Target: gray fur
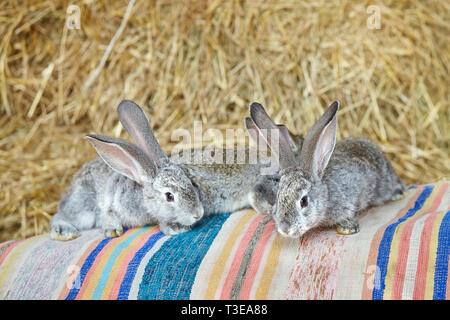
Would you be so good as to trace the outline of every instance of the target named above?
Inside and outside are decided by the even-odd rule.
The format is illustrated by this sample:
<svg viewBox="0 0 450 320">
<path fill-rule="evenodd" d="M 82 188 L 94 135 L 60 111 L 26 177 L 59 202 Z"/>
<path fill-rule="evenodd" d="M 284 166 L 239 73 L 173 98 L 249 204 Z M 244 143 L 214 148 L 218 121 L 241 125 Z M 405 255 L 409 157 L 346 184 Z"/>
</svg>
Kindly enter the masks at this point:
<svg viewBox="0 0 450 320">
<path fill-rule="evenodd" d="M 175 154 L 170 158 L 172 162 L 176 162 L 196 187 L 204 209 L 204 216 L 215 214 L 227 213 L 246 208 L 253 208 L 260 213 L 271 214 L 275 203 L 276 190 L 278 186 L 279 177 L 277 173 L 273 175 L 261 175 L 261 170 L 270 161 L 269 157 L 258 158 L 258 163 L 249 163 L 249 148 L 241 150 L 235 149 L 217 149 L 223 156 L 221 163 L 213 162 L 209 163 L 204 160 L 200 163 L 177 161 L 179 154 Z M 143 149 L 152 143 L 147 133 L 150 127 L 146 116 L 142 109 L 134 103 L 123 103 L 120 108 L 119 119 L 135 142 Z M 191 152 L 190 158 L 194 159 L 197 152 L 212 152 L 205 149 L 192 149 L 184 152 Z M 237 161 L 239 152 L 243 152 L 245 156 L 245 162 L 241 164 Z M 226 156 L 231 154 L 234 160 L 232 164 L 226 163 Z M 303 142 L 301 138 L 295 137 L 297 142 Z M 291 136 L 287 129 L 283 126 L 287 133 Z M 135 120 L 126 121 L 131 118 Z"/>
<path fill-rule="evenodd" d="M 199 164 L 191 163 L 179 163 L 180 166 L 198 189 L 199 195 L 204 208 L 204 212 L 205 216 L 215 214 L 227 213 L 246 208 L 253 208 L 258 212 L 264 214 L 270 214 L 272 213 L 276 191 L 275 186 L 278 187 L 279 175 L 261 175 L 261 170 L 265 163 L 261 162 L 253 164 L 247 162 L 242 164 L 225 164 L 213 163 L 209 164 L 203 163 Z M 237 158 L 238 149 L 223 150 L 224 154 L 228 152 L 234 153 Z M 246 154 L 246 159 L 248 159 L 249 149 L 240 150 Z M 266 199 L 272 199 L 271 203 Z"/>
<path fill-rule="evenodd" d="M 390 163 L 373 143 L 364 139 L 345 139 L 335 144 L 337 121 L 336 115 L 340 104 L 336 102 L 330 106 L 316 123 L 306 137 L 301 150 L 298 165 L 284 167 L 280 172 L 281 177 L 278 191 L 274 218 L 277 229 L 283 236 L 294 237 L 299 237 L 309 230 L 316 227 L 337 225 L 341 233 L 351 234 L 359 231 L 358 215 L 369 207 L 380 205 L 388 201 L 396 199 L 405 192 L 405 186 L 394 171 Z M 302 208 L 301 203 L 306 195 L 308 204 Z"/>
<path fill-rule="evenodd" d="M 159 158 L 158 167 L 137 147 L 126 141 L 119 139 L 91 135 L 87 137 L 93 144 L 101 158 L 97 158 L 83 166 L 73 178 L 72 186 L 59 205 L 57 214 L 51 219 L 51 238 L 58 240 L 70 240 L 79 236 L 82 230 L 102 227 L 105 237 L 121 236 L 124 227 L 136 227 L 159 223 L 162 232 L 166 234 L 174 234 L 186 231 L 203 216 L 203 209 L 197 190 L 181 168 L 164 157 Z M 167 201 L 166 192 L 171 192 L 174 196 L 174 201 Z"/>
</svg>

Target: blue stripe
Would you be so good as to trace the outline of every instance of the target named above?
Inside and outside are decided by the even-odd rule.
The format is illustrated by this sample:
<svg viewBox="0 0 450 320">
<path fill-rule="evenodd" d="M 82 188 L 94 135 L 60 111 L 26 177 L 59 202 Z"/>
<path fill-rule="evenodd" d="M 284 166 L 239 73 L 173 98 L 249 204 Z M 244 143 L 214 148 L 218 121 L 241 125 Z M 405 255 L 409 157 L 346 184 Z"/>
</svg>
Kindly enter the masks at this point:
<svg viewBox="0 0 450 320">
<path fill-rule="evenodd" d="M 384 292 L 385 286 L 385 280 L 387 272 L 387 267 L 389 262 L 389 258 L 393 236 L 395 232 L 398 225 L 403 222 L 410 218 L 421 209 L 425 202 L 431 194 L 433 190 L 434 186 L 426 185 L 423 190 L 415 202 L 414 207 L 409 209 L 405 215 L 387 227 L 384 233 L 378 249 L 377 266 L 377 271 L 375 277 L 375 283 L 378 284 L 374 287 L 372 295 L 372 299 L 377 300 L 383 299 Z"/>
<path fill-rule="evenodd" d="M 230 214 L 218 215 L 203 218 L 193 230 L 177 235 L 170 237 L 152 257 L 146 266 L 142 281 L 139 290 L 138 299 L 176 299 L 180 300 L 189 299 L 192 286 L 199 267 L 204 257 L 208 251 L 213 241 Z"/>
<path fill-rule="evenodd" d="M 123 250 L 131 244 L 134 239 L 147 231 L 150 227 L 143 227 L 117 246 L 113 251 L 108 259 L 102 272 L 98 283 L 96 287 L 92 296 L 92 300 L 96 300 L 100 299 L 103 292 L 103 290 L 106 285 L 108 278 L 113 267 L 118 257 Z"/>
<path fill-rule="evenodd" d="M 448 268 L 450 252 L 450 211 L 448 211 L 443 219 L 439 230 L 438 237 L 438 245 L 436 255 L 436 260 L 434 281 L 434 285 L 433 300 L 446 300 L 446 286 L 448 279 Z"/>
<path fill-rule="evenodd" d="M 98 255 L 108 242 L 114 238 L 104 238 L 97 246 L 89 255 L 86 259 L 70 290 L 65 300 L 74 300 L 77 296 L 86 276 L 92 265 Z"/>
<path fill-rule="evenodd" d="M 159 232 L 150 237 L 142 248 L 138 250 L 133 258 L 129 264 L 123 280 L 121 284 L 117 298 L 119 300 L 127 300 L 129 296 L 129 293 L 131 289 L 131 286 L 134 280 L 135 275 L 141 262 L 144 257 L 157 241 L 165 235 L 161 232 Z"/>
</svg>

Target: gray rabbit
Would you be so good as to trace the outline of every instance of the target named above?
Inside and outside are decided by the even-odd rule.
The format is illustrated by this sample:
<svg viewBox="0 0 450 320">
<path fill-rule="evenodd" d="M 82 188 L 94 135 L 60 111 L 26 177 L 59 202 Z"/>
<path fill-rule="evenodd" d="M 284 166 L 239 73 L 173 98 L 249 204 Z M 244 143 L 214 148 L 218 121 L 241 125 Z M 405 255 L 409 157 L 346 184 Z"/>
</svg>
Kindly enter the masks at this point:
<svg viewBox="0 0 450 320">
<path fill-rule="evenodd" d="M 405 193 L 405 186 L 394 171 L 390 163 L 373 143 L 364 139 L 346 139 L 336 143 L 337 117 L 339 103 L 334 101 L 310 130 L 305 138 L 298 159 L 290 148 L 288 141 L 280 134 L 280 147 L 276 150 L 279 160 L 281 177 L 277 197 L 274 219 L 278 232 L 284 236 L 291 237 L 299 237 L 309 230 L 319 226 L 337 226 L 337 231 L 342 234 L 353 234 L 359 231 L 358 215 L 369 207 L 380 205 L 388 201 L 400 198 Z M 276 129 L 276 126 L 259 103 L 253 103 L 250 108 L 251 117 L 258 128 L 271 129 Z M 270 140 L 266 139 L 269 145 Z"/>
<path fill-rule="evenodd" d="M 86 164 L 75 174 L 71 188 L 66 196 L 60 202 L 57 214 L 51 219 L 51 238 L 58 240 L 70 240 L 79 236 L 82 229 L 102 228 L 106 237 L 121 236 L 124 227 L 134 227 L 159 223 L 162 233 L 173 234 L 188 231 L 193 224 L 205 215 L 233 212 L 245 208 L 252 208 L 261 213 L 271 213 L 275 202 L 279 179 L 279 174 L 261 175 L 261 170 L 270 159 L 266 158 L 253 164 L 245 163 L 180 163 L 166 155 L 159 145 L 154 135 L 147 117 L 141 108 L 132 101 L 124 100 L 118 106 L 119 119 L 136 144 L 136 146 L 125 140 L 94 135 L 86 136 L 101 156 Z M 300 149 L 303 139 L 291 134 L 283 125 L 278 126 L 294 150 Z M 224 155 L 231 151 L 236 159 L 239 150 L 223 150 Z M 248 160 L 249 149 L 240 150 L 245 153 Z M 195 148 L 187 151 L 195 153 Z"/>
<path fill-rule="evenodd" d="M 246 208 L 253 208 L 260 213 L 271 214 L 274 207 L 279 180 L 278 166 L 273 174 L 261 174 L 262 170 L 272 162 L 270 156 L 258 157 L 257 161 L 253 163 L 248 162 L 250 149 L 248 148 L 242 149 L 218 149 L 217 152 L 222 152 L 222 163 L 203 161 L 197 162 L 179 160 L 179 154 L 172 155 L 171 160 L 179 165 L 197 188 L 204 210 L 204 216 L 215 214 L 227 213 Z M 148 119 L 142 109 L 135 103 L 125 99 L 118 107 L 119 120 L 137 145 L 144 151 L 154 138 L 150 135 L 151 129 Z M 282 124 L 277 127 L 283 133 L 294 150 L 299 150 L 303 141 L 301 137 L 292 135 Z M 242 163 L 237 162 L 238 152 L 244 152 L 246 161 Z M 251 119 L 246 119 L 247 129 L 254 129 Z M 233 163 L 227 163 L 225 157 L 231 154 L 233 159 Z M 191 152 L 192 158 L 199 149 L 190 149 L 186 152 Z M 255 130 L 250 130 L 251 134 L 256 135 Z"/>
<path fill-rule="evenodd" d="M 102 228 L 106 237 L 114 237 L 122 235 L 124 227 L 136 227 L 151 224 L 158 224 L 164 234 L 175 234 L 189 230 L 190 226 L 203 217 L 203 208 L 197 190 L 181 168 L 175 164 L 164 154 L 151 130 L 147 135 L 147 143 L 145 151 L 125 140 L 94 135 L 85 136 L 95 148 L 100 157 L 84 165 L 75 175 L 69 192 L 62 200 L 59 205 L 57 214 L 51 219 L 51 238 L 58 240 L 70 240 L 80 236 L 80 231 L 93 228 Z"/>
</svg>

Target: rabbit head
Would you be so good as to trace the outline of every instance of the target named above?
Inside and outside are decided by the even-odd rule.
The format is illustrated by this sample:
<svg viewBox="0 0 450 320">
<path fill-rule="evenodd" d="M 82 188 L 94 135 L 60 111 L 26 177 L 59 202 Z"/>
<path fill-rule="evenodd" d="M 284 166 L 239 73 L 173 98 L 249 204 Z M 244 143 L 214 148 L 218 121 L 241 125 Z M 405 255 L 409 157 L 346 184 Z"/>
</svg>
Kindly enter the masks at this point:
<svg viewBox="0 0 450 320">
<path fill-rule="evenodd" d="M 121 120 L 125 119 L 125 128 L 129 130 L 130 134 L 138 144 L 138 146 L 122 139 L 91 135 L 86 137 L 93 145 L 100 156 L 112 169 L 134 181 L 142 187 L 143 197 L 143 204 L 150 212 L 154 212 L 160 222 L 170 222 L 188 226 L 203 218 L 203 207 L 196 189 L 183 170 L 177 165 L 171 162 L 159 145 L 151 130 L 148 120 L 142 112 L 143 118 L 135 119 L 137 115 L 132 113 L 128 108 L 131 102 L 125 101 L 120 104 L 119 109 L 126 102 L 126 110 L 120 109 L 119 118 L 122 114 Z M 134 117 L 129 117 L 130 113 Z M 139 128 L 143 131 L 138 132 Z"/>
<path fill-rule="evenodd" d="M 276 152 L 280 167 L 280 173 L 281 177 L 277 197 L 274 219 L 278 232 L 284 236 L 297 238 L 301 236 L 309 230 L 319 225 L 324 221 L 328 202 L 328 188 L 321 180 L 335 146 L 337 123 L 336 115 L 340 104 L 335 100 L 307 134 L 300 152 L 300 158 L 297 162 L 294 153 L 287 140 L 280 133 L 279 148 L 272 148 L 270 139 L 265 139 L 271 149 Z M 250 108 L 251 117 L 257 127 L 271 130 L 276 130 L 276 126 L 272 120 L 267 114 L 262 106 L 254 103 Z"/>
</svg>

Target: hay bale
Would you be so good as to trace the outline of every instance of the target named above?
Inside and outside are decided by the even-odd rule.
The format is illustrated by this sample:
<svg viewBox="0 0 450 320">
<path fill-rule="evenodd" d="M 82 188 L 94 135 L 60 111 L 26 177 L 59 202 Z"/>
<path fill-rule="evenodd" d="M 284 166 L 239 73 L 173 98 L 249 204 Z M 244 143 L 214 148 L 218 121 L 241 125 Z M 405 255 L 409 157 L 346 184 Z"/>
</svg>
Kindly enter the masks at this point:
<svg viewBox="0 0 450 320">
<path fill-rule="evenodd" d="M 281 0 L 262 3 L 255 1 L 134 1 L 128 18 L 126 14 L 128 1 L 81 1 L 74 3 L 80 10 L 80 29 L 70 29 L 66 25 L 68 1 L 30 1 L 23 6 L 14 1 L 1 1 L 0 9 L 0 241 L 26 237 L 48 231 L 49 220 L 56 211 L 58 201 L 70 184 L 72 175 L 85 162 L 95 157 L 95 152 L 82 137 L 89 133 L 127 137 L 118 123 L 116 107 L 123 98 L 136 100 L 150 116 L 157 137 L 167 152 L 176 144 L 170 138 L 175 127 L 192 130 L 193 121 L 201 121 L 204 128 L 241 128 L 250 102 L 260 101 L 277 122 L 283 122 L 296 133 L 305 134 L 331 100 L 339 99 L 341 103 L 338 137 L 365 136 L 378 143 L 406 183 L 413 184 L 432 182 L 450 173 L 449 146 L 449 78 L 450 50 L 448 41 L 450 14 L 449 6 L 440 1 L 388 1 L 378 5 L 381 29 L 370 29 L 367 24 L 373 13 L 367 11 L 371 2 L 357 3 L 351 0 L 303 2 Z M 122 23 L 123 27 L 119 35 L 111 42 Z"/>
</svg>

